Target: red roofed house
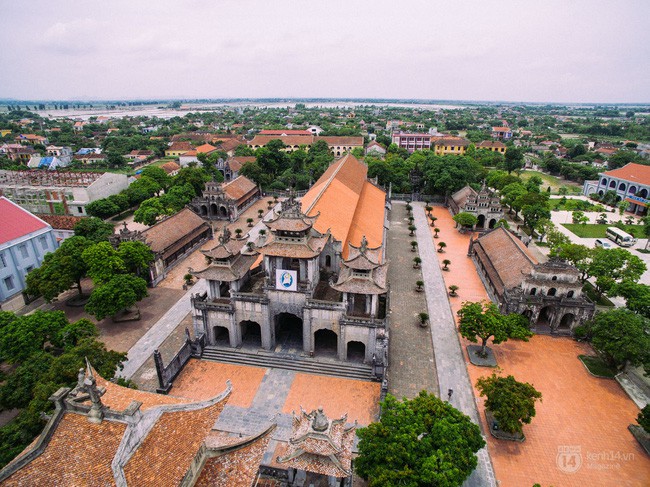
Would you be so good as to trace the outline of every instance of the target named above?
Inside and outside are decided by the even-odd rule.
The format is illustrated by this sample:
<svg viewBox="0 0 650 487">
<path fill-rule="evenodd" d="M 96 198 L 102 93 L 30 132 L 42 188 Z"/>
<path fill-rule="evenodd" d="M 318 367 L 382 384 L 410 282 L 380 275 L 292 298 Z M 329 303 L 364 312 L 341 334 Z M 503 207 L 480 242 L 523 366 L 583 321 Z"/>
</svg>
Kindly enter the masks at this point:
<svg viewBox="0 0 650 487">
<path fill-rule="evenodd" d="M 23 291 L 26 287 L 25 278 L 30 271 L 40 266 L 46 253 L 56 250 L 58 246 L 52 227 L 44 221 L 22 208 L 5 197 L 0 197 L 0 307 L 7 309 L 5 302 Z M 11 308 L 20 307 L 23 303 L 15 303 Z"/>
<path fill-rule="evenodd" d="M 624 200 L 630 203 L 629 211 L 637 215 L 643 215 L 648 214 L 647 206 L 650 206 L 650 166 L 634 163 L 629 163 L 624 166 L 613 170 L 599 173 L 599 181 L 585 181 L 583 191 L 586 196 L 595 193 L 601 196 L 608 191 L 615 191 L 617 195 L 617 200 Z"/>
<path fill-rule="evenodd" d="M 513 137 L 511 136 L 513 135 L 512 131 L 513 130 L 506 126 L 502 126 L 504 127 L 492 127 L 491 136 L 494 138 L 504 140 L 508 140 Z"/>
<path fill-rule="evenodd" d="M 173 142 L 169 148 L 165 150 L 165 157 L 178 157 L 183 154 L 193 149 L 193 147 L 190 142 L 180 141 L 178 142 Z"/>
</svg>

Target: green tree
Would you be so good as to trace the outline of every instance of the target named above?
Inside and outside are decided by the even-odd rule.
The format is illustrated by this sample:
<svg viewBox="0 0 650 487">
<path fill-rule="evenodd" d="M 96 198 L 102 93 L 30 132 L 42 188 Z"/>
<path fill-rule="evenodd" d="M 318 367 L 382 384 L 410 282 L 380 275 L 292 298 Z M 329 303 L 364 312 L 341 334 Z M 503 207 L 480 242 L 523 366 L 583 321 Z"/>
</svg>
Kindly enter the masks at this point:
<svg viewBox="0 0 650 487">
<path fill-rule="evenodd" d="M 524 205 L 521 210 L 525 225 L 531 230 L 531 233 L 536 229 L 540 221 L 544 220 L 548 220 L 551 218 L 551 214 L 546 204 L 532 204 L 530 205 Z"/>
<path fill-rule="evenodd" d="M 92 280 L 96 287 L 106 283 L 115 275 L 125 273 L 127 269 L 123 261 L 115 249 L 107 242 L 100 242 L 84 250 L 82 254 L 82 258 L 87 267 L 87 274 Z"/>
<path fill-rule="evenodd" d="M 523 168 L 524 162 L 523 150 L 519 148 L 513 146 L 508 148 L 505 154 L 504 163 L 504 167 L 508 174 L 514 171 L 521 170 L 519 169 Z"/>
<path fill-rule="evenodd" d="M 144 273 L 154 259 L 153 251 L 144 243 L 139 241 L 126 241 L 119 244 L 117 251 L 118 255 L 122 260 L 128 272 L 140 276 Z"/>
<path fill-rule="evenodd" d="M 514 182 L 516 183 L 511 183 L 504 187 L 501 191 L 502 198 L 502 202 L 509 207 L 510 213 L 515 207 L 515 202 L 517 201 L 528 192 L 523 184 Z M 517 205 L 517 212 L 522 208 Z"/>
<path fill-rule="evenodd" d="M 630 281 L 624 281 L 620 283 L 613 285 L 609 292 L 610 296 L 622 296 L 626 301 L 626 307 L 632 311 L 650 319 L 650 286 L 643 284 Z"/>
<path fill-rule="evenodd" d="M 160 167 L 150 165 L 145 167 L 140 174 L 143 177 L 148 177 L 156 181 L 160 186 L 163 190 L 167 190 L 171 184 L 172 180 L 170 176 Z"/>
<path fill-rule="evenodd" d="M 86 211 L 89 215 L 97 217 L 103 219 L 110 217 L 118 213 L 119 209 L 117 205 L 108 199 L 104 198 L 92 202 L 86 205 Z"/>
<path fill-rule="evenodd" d="M 568 262 L 577 268 L 581 273 L 581 281 L 584 282 L 589 276 L 589 266 L 592 253 L 592 249 L 580 244 L 568 243 L 564 243 L 562 246 L 557 248 L 557 250 L 553 252 L 552 256 L 556 256 L 559 258 Z"/>
<path fill-rule="evenodd" d="M 595 282 L 597 291 L 601 294 L 609 292 L 612 287 L 625 281 L 637 282 L 647 268 L 644 262 L 638 257 L 623 249 L 617 248 L 611 249 L 597 248 L 592 251 L 592 258 L 588 268 L 588 274 L 596 278 Z"/>
<path fill-rule="evenodd" d="M 56 340 L 58 330 L 64 327 L 68 322 L 63 311 L 47 312 L 39 310 L 31 314 L 20 317 L 11 312 L 0 311 L 0 357 L 10 363 L 19 363 L 24 361 L 32 354 L 43 350 L 45 344 Z"/>
<path fill-rule="evenodd" d="M 508 433 L 522 433 L 523 424 L 529 424 L 536 414 L 535 401 L 542 398 L 542 394 L 530 384 L 516 381 L 513 376 L 501 377 L 494 374 L 488 377 L 482 377 L 478 379 L 476 386 L 482 396 L 486 397 L 485 406 L 494 416 L 498 423 L 499 428 Z"/>
<path fill-rule="evenodd" d="M 500 313 L 497 306 L 491 302 L 465 302 L 457 313 L 459 317 L 459 330 L 461 335 L 473 343 L 477 343 L 479 338 L 481 342 L 481 348 L 479 355 L 485 357 L 488 339 L 492 338 L 492 344 L 498 344 L 507 341 L 510 337 L 527 341 L 532 334 L 528 327 L 527 319 L 519 314 L 504 315 Z"/>
<path fill-rule="evenodd" d="M 460 486 L 477 466 L 476 454 L 485 444 L 478 427 L 470 418 L 433 395 L 423 391 L 414 399 L 399 401 L 389 394 L 382 403 L 382 414 L 379 421 L 357 431 L 359 439 L 359 455 L 355 462 L 357 474 L 367 480 L 370 487 L 390 487 L 400 485 L 413 487 L 436 486 Z"/>
<path fill-rule="evenodd" d="M 587 325 L 589 332 L 592 337 L 592 344 L 605 355 L 606 361 L 621 370 L 627 363 L 637 366 L 644 365 L 646 373 L 650 372 L 650 336 L 648 332 L 650 328 L 650 320 L 627 309 L 620 308 L 605 312 L 597 313 Z"/>
<path fill-rule="evenodd" d="M 102 241 L 108 241 L 109 236 L 113 235 L 114 231 L 114 226 L 112 223 L 106 222 L 99 218 L 96 217 L 82 218 L 74 227 L 75 236 L 79 236 L 84 237 L 95 243 Z"/>
<path fill-rule="evenodd" d="M 589 218 L 584 214 L 584 212 L 578 210 L 572 212 L 572 223 L 575 224 L 585 224 L 589 222 Z"/>
<path fill-rule="evenodd" d="M 650 433 L 650 404 L 646 404 L 637 417 L 637 422 L 643 429 L 646 433 Z"/>
<path fill-rule="evenodd" d="M 178 174 L 174 177 L 172 182 L 173 186 L 181 186 L 186 184 L 190 184 L 194 190 L 194 194 L 198 195 L 201 194 L 205 186 L 205 183 L 209 181 L 210 177 L 204 169 L 200 168 L 185 167 L 179 170 Z"/>
<path fill-rule="evenodd" d="M 166 213 L 166 211 L 160 198 L 156 197 L 152 197 L 142 202 L 139 207 L 134 213 L 134 220 L 135 222 L 150 226 L 154 225 L 160 217 Z"/>
<path fill-rule="evenodd" d="M 46 254 L 40 267 L 30 272 L 26 279 L 28 293 L 34 295 L 41 295 L 48 302 L 76 284 L 80 296 L 82 292 L 81 281 L 87 272 L 87 266 L 82 258 L 83 252 L 92 246 L 92 242 L 84 237 L 75 236 L 64 240 L 55 252 Z"/>
<path fill-rule="evenodd" d="M 460 212 L 453 217 L 453 219 L 456 223 L 462 227 L 472 227 L 477 224 L 478 218 L 474 215 L 467 212 Z"/>
<path fill-rule="evenodd" d="M 119 274 L 114 276 L 106 282 L 95 288 L 85 308 L 88 313 L 94 315 L 99 321 L 107 316 L 114 316 L 121 311 L 129 308 L 148 295 L 146 282 L 144 279 L 128 274 Z"/>
</svg>

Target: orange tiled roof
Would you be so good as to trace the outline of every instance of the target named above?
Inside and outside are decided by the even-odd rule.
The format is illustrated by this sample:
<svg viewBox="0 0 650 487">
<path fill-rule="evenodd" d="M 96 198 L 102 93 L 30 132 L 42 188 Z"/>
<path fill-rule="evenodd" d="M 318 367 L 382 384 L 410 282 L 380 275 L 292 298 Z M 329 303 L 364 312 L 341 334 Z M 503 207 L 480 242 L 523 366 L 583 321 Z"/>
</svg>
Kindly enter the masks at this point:
<svg viewBox="0 0 650 487">
<path fill-rule="evenodd" d="M 256 162 L 256 156 L 235 156 L 230 158 L 229 158 L 227 162 L 232 172 L 238 172 L 245 163 L 252 162 Z"/>
<path fill-rule="evenodd" d="M 187 151 L 192 150 L 193 147 L 192 147 L 191 143 L 184 141 L 179 141 L 177 142 L 173 142 L 173 144 L 166 150 L 173 151 Z"/>
<path fill-rule="evenodd" d="M 320 140 L 324 140 L 331 146 L 358 146 L 363 147 L 364 141 L 363 137 L 349 136 L 318 136 L 314 137 L 314 143 Z"/>
<path fill-rule="evenodd" d="M 344 259 L 348 254 L 348 242 L 358 247 L 364 234 L 370 247 L 380 247 L 383 242 L 385 192 L 366 181 L 367 167 L 349 153 L 338 161 L 331 165 L 301 200 L 302 210 L 305 214 L 314 215 L 320 212 L 320 216 L 314 225 L 315 229 L 322 233 L 330 229 L 334 238 L 342 242 Z"/>
<path fill-rule="evenodd" d="M 281 140 L 285 145 L 290 146 L 310 145 L 313 141 L 313 137 L 305 136 L 290 136 L 292 135 L 282 136 L 256 135 L 247 145 L 254 146 L 264 146 L 272 140 Z"/>
<path fill-rule="evenodd" d="M 205 408 L 187 411 L 164 412 L 124 468 L 124 472 L 128 485 L 142 485 L 171 486 L 179 485 L 189 468 L 201 445 L 223 409 L 226 401 L 221 401 Z"/>
<path fill-rule="evenodd" d="M 244 176 L 238 176 L 237 178 L 223 185 L 223 191 L 227 196 L 235 201 L 239 201 L 239 200 L 247 197 L 253 192 L 257 189 L 257 187 L 254 182 L 253 182 Z"/>
<path fill-rule="evenodd" d="M 311 131 L 307 130 L 285 130 L 279 129 L 281 130 L 261 130 L 258 135 L 272 135 L 279 136 L 284 134 L 288 136 L 290 135 L 309 136 L 313 135 Z"/>
<path fill-rule="evenodd" d="M 480 148 L 494 148 L 492 147 L 500 148 L 504 148 L 507 146 L 506 145 L 499 141 L 489 141 L 485 140 L 481 142 L 475 147 Z"/>
<path fill-rule="evenodd" d="M 180 165 L 173 161 L 171 161 L 162 165 L 161 167 L 167 174 L 171 174 L 171 173 L 180 169 Z"/>
<path fill-rule="evenodd" d="M 85 415 L 65 412 L 48 444 L 42 453 L 2 482 L 2 486 L 91 485 L 115 486 L 111 463 L 126 429 L 126 424 L 112 421 L 104 421 L 99 424 L 90 423 Z"/>
<path fill-rule="evenodd" d="M 77 223 L 83 219 L 83 217 L 72 216 L 66 215 L 36 215 L 41 219 L 52 226 L 53 229 L 58 230 L 68 230 L 72 231 Z"/>
<path fill-rule="evenodd" d="M 216 150 L 216 147 L 206 143 L 195 148 L 197 154 L 200 153 L 204 153 L 208 154 L 213 151 Z"/>
<path fill-rule="evenodd" d="M 231 151 L 235 149 L 240 145 L 242 145 L 242 142 L 237 139 L 229 139 L 225 141 L 224 141 L 219 145 L 218 149 L 227 152 Z"/>
<path fill-rule="evenodd" d="M 628 181 L 650 186 L 650 166 L 634 163 L 629 163 L 622 167 L 609 171 L 604 172 L 603 175 L 622 179 Z"/>
</svg>

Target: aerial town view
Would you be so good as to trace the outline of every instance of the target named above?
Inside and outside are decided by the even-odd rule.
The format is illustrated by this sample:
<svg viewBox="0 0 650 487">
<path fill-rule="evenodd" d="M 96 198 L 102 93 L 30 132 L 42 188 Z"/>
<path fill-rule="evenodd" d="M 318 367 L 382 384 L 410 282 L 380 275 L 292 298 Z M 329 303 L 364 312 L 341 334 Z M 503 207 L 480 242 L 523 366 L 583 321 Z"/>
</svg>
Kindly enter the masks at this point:
<svg viewBox="0 0 650 487">
<path fill-rule="evenodd" d="M 0 486 L 239 487 L 646 487 L 650 485 L 650 55 L 650 3 L 639 0 L 560 0 L 374 1 L 223 0 L 78 2 L 73 0 L 0 2 Z"/>
</svg>

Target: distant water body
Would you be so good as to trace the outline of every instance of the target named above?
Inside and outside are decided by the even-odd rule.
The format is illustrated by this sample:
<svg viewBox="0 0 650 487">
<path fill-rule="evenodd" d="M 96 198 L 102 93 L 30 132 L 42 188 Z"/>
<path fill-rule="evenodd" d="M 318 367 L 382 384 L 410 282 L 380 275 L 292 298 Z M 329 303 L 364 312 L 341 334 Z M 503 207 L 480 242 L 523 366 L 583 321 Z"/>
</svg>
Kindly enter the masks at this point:
<svg viewBox="0 0 650 487">
<path fill-rule="evenodd" d="M 449 104 L 389 102 L 381 103 L 346 101 L 311 102 L 293 101 L 269 102 L 243 102 L 199 103 L 190 103 L 184 104 L 178 109 L 170 109 L 164 103 L 157 106 L 145 105 L 130 107 L 122 107 L 111 110 L 102 107 L 64 110 L 56 110 L 50 109 L 38 111 L 39 115 L 51 118 L 69 118 L 83 120 L 87 120 L 92 117 L 104 116 L 114 118 L 145 116 L 166 119 L 172 118 L 177 116 L 182 117 L 189 113 L 216 110 L 226 107 L 235 108 L 255 107 L 260 108 L 280 108 L 293 107 L 299 102 L 310 108 L 318 107 L 327 108 L 352 108 L 360 106 L 392 107 L 399 108 L 409 108 L 421 110 L 463 109 L 480 104 L 456 105 Z"/>
</svg>

